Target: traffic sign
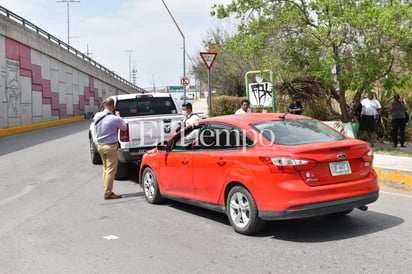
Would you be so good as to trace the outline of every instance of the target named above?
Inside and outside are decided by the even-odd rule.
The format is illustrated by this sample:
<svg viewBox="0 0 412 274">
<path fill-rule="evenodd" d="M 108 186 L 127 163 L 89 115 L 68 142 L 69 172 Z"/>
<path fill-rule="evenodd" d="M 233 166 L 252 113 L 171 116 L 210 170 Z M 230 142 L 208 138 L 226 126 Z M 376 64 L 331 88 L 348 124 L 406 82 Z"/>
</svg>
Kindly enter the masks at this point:
<svg viewBox="0 0 412 274">
<path fill-rule="evenodd" d="M 184 89 L 184 87 L 182 86 L 169 86 L 167 87 L 169 91 L 183 91 Z M 188 86 L 188 89 L 196 89 L 196 86 L 195 85 L 192 85 Z"/>
<path fill-rule="evenodd" d="M 200 52 L 201 57 L 203 60 L 205 64 L 209 71 L 211 69 L 216 58 L 217 54 L 218 53 L 210 52 Z"/>
<path fill-rule="evenodd" d="M 182 77 L 180 81 L 181 85 L 185 87 L 189 85 L 190 83 L 190 79 L 187 77 Z"/>
</svg>

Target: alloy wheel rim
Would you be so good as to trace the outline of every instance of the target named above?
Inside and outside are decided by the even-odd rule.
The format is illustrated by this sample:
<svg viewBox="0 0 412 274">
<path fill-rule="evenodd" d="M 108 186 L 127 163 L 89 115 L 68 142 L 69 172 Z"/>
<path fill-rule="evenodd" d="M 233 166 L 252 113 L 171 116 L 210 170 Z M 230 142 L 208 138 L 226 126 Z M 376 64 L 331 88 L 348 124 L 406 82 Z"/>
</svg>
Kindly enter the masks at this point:
<svg viewBox="0 0 412 274">
<path fill-rule="evenodd" d="M 233 195 L 232 196 L 230 202 L 230 215 L 231 219 L 235 225 L 241 228 L 242 228 L 248 225 L 250 221 L 250 207 L 249 202 L 246 196 L 239 192 L 238 192 Z"/>
<path fill-rule="evenodd" d="M 144 181 L 144 188 L 146 196 L 150 199 L 153 197 L 154 189 L 153 177 L 149 172 L 145 174 Z"/>
</svg>

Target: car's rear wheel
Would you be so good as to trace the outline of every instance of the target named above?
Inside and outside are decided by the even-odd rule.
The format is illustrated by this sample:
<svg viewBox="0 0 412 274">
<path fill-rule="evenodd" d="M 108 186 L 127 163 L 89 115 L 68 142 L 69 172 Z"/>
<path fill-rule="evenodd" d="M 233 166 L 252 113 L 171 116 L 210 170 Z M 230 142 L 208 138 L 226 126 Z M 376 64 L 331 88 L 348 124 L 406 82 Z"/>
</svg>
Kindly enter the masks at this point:
<svg viewBox="0 0 412 274">
<path fill-rule="evenodd" d="M 89 139 L 90 147 L 90 154 L 92 163 L 98 165 L 98 164 L 102 164 L 102 160 L 95 144 L 92 138 Z"/>
<path fill-rule="evenodd" d="M 261 219 L 259 217 L 256 203 L 253 197 L 248 190 L 241 186 L 235 186 L 230 190 L 227 198 L 226 207 L 228 218 L 230 223 L 236 232 L 243 234 L 253 234 L 258 232 L 264 228 L 265 222 Z"/>
<path fill-rule="evenodd" d="M 151 168 L 147 167 L 143 170 L 142 177 L 142 186 L 144 194 L 146 199 L 149 203 L 154 204 L 162 202 L 163 200 L 162 196 L 161 196 L 156 176 Z"/>
</svg>

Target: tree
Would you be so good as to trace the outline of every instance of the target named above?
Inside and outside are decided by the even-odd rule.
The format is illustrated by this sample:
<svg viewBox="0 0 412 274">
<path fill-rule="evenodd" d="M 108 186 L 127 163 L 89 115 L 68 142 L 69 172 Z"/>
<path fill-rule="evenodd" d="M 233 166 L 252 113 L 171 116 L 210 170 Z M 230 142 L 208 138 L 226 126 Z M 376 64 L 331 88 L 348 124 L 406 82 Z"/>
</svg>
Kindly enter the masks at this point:
<svg viewBox="0 0 412 274">
<path fill-rule="evenodd" d="M 227 5 L 213 5 L 211 15 L 221 19 L 234 16 L 240 20 L 237 34 L 223 41 L 218 41 L 220 51 L 233 55 L 231 69 L 240 71 L 247 65 L 247 70 L 272 69 L 280 81 L 276 83 L 279 88 L 286 87 L 300 78 L 314 80 L 308 87 L 318 87 L 316 92 L 328 105 L 330 112 L 345 122 L 351 121 L 363 93 L 373 88 L 378 80 L 386 90 L 402 88 L 411 84 L 411 55 L 412 51 L 411 32 L 412 5 L 411 1 L 359 0 L 315 0 L 311 1 L 299 0 L 235 0 Z M 333 98 L 339 103 L 339 110 L 335 109 L 332 103 Z M 355 91 L 353 98 L 347 98 L 347 91 Z M 307 98 L 314 94 L 306 93 Z"/>
</svg>

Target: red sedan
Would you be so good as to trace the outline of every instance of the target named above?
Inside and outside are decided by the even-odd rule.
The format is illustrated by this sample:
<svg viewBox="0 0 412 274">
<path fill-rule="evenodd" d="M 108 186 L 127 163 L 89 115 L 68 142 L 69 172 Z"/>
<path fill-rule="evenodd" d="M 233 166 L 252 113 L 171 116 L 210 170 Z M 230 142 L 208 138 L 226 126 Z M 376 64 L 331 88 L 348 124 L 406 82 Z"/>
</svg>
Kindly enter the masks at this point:
<svg viewBox="0 0 412 274">
<path fill-rule="evenodd" d="M 364 141 L 348 137 L 317 120 L 300 115 L 267 113 L 269 114 L 249 114 L 222 116 L 202 120 L 198 124 L 187 127 L 146 154 L 143 158 L 140 169 L 140 181 L 146 198 L 149 203 L 159 203 L 165 198 L 179 201 L 226 213 L 235 231 L 244 234 L 252 234 L 261 230 L 267 220 L 278 220 L 300 218 L 331 214 L 348 214 L 355 208 L 366 210 L 366 205 L 377 200 L 379 190 L 376 174 L 372 166 L 373 152 Z"/>
</svg>

